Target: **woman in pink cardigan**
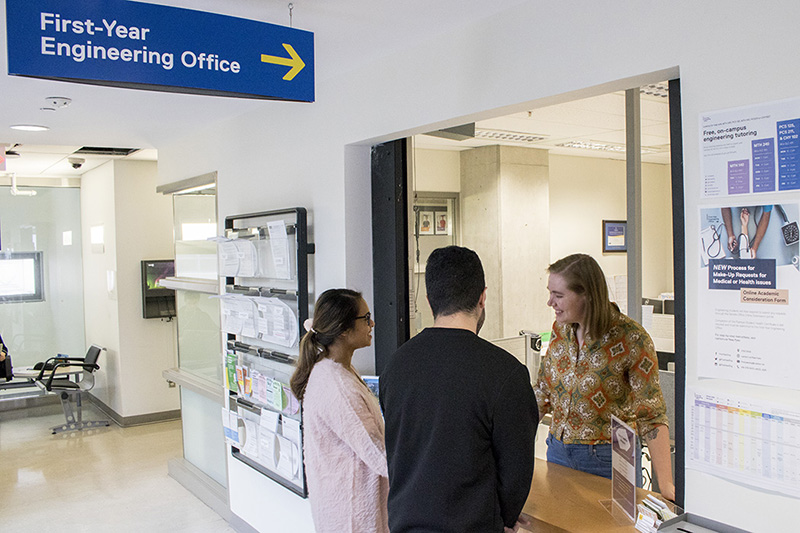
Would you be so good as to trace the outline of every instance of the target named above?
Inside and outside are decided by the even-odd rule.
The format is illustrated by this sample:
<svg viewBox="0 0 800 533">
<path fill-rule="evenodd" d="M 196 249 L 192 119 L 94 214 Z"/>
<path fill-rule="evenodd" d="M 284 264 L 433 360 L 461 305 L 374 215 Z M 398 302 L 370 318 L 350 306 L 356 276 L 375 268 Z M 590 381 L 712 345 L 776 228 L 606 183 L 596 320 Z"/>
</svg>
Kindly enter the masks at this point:
<svg viewBox="0 0 800 533">
<path fill-rule="evenodd" d="M 351 365 L 354 350 L 371 345 L 373 322 L 367 305 L 360 293 L 346 289 L 331 289 L 321 294 L 315 305 L 313 323 L 305 325 L 309 332 L 302 338 L 297 368 L 291 379 L 292 392 L 302 401 L 304 432 L 304 460 L 313 520 L 317 533 L 388 533 L 387 511 L 388 475 L 384 439 L 384 426 L 378 401 Z"/>
</svg>

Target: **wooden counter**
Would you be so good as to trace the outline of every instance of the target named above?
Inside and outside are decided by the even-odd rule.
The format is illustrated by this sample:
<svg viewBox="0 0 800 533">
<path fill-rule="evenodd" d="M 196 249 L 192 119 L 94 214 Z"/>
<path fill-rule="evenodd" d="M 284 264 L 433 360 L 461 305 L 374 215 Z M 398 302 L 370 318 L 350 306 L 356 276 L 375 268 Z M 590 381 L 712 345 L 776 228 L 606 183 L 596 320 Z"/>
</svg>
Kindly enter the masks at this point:
<svg viewBox="0 0 800 533">
<path fill-rule="evenodd" d="M 614 532 L 637 532 L 632 523 L 627 526 L 621 525 L 600 502 L 611 500 L 611 480 L 537 459 L 534 471 L 534 478 L 531 491 L 522 511 L 534 518 L 529 530 L 535 532 L 589 532 L 593 533 Z M 649 491 L 637 488 L 637 504 Z"/>
</svg>

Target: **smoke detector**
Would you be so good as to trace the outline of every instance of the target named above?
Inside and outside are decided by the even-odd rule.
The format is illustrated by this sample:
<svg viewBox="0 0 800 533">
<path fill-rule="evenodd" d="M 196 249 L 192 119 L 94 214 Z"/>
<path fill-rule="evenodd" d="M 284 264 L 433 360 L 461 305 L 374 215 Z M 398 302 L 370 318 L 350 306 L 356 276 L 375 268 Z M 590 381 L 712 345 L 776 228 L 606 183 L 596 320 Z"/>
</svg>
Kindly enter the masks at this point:
<svg viewBox="0 0 800 533">
<path fill-rule="evenodd" d="M 69 97 L 59 97 L 55 96 L 53 97 L 47 97 L 45 100 L 50 108 L 58 109 L 66 107 L 70 105 L 72 101 Z"/>
</svg>

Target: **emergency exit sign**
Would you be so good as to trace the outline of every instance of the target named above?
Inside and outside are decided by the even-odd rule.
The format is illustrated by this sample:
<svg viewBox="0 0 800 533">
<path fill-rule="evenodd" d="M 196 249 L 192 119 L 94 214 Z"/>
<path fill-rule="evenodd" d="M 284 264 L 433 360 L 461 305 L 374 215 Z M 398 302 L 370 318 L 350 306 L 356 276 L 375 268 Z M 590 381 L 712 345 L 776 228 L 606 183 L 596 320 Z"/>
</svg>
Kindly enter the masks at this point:
<svg viewBox="0 0 800 533">
<path fill-rule="evenodd" d="M 62 0 L 6 0 L 8 59 L 8 74 L 13 75 L 101 85 L 186 93 L 310 102 L 314 102 L 314 52 L 313 33 L 268 23 L 173 7 L 122 0 L 86 0 L 78 2 L 66 2 Z"/>
</svg>

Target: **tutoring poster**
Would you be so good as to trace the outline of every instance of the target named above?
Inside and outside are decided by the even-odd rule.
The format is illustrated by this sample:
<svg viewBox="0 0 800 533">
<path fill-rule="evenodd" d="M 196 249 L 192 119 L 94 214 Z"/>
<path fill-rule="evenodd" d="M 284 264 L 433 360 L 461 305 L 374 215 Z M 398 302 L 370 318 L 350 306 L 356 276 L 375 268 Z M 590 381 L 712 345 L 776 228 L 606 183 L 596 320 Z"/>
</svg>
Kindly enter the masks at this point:
<svg viewBox="0 0 800 533">
<path fill-rule="evenodd" d="M 741 108 L 705 113 L 700 118 L 700 136 L 703 179 L 702 194 L 705 198 L 763 193 L 800 191 L 800 99 L 793 99 Z"/>
<path fill-rule="evenodd" d="M 767 204 L 739 205 L 724 204 L 700 209 L 699 319 L 699 342 L 698 373 L 700 377 L 720 378 L 771 386 L 800 389 L 800 365 L 796 359 L 800 342 L 800 240 L 794 231 L 800 211 L 797 203 Z"/>
</svg>

